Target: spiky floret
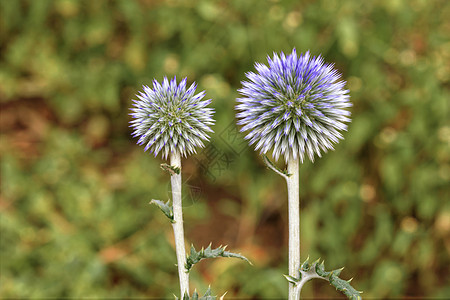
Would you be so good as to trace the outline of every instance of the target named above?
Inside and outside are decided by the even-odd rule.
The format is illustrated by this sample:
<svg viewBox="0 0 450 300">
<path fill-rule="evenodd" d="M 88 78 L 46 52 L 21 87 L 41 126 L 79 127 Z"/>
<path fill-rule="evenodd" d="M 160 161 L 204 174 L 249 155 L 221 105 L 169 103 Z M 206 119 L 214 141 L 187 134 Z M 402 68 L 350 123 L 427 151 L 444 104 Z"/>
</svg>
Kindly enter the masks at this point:
<svg viewBox="0 0 450 300">
<path fill-rule="evenodd" d="M 249 132 L 245 137 L 251 145 L 255 143 L 255 149 L 264 154 L 271 150 L 274 158 L 278 159 L 280 154 L 284 156 L 286 160 L 291 156 L 295 159 L 299 157 L 302 163 L 306 153 L 312 162 L 316 153 L 321 158 L 321 151 L 326 152 L 343 137 L 340 131 L 346 131 L 347 125 L 343 122 L 350 122 L 350 112 L 345 109 L 352 106 L 349 100 L 348 90 L 344 88 L 345 82 L 340 80 L 341 76 L 332 64 L 326 64 L 321 56 L 311 57 L 309 51 L 298 57 L 295 48 L 290 55 L 286 56 L 283 52 L 279 55 L 274 53 L 273 58 L 268 57 L 268 66 L 260 63 L 255 64 L 257 73 L 251 72 L 246 74 L 248 81 L 241 82 L 243 86 L 239 91 L 243 97 L 237 99 L 237 111 L 238 125 L 242 125 L 241 132 Z"/>
<path fill-rule="evenodd" d="M 137 145 L 145 145 L 145 151 L 150 150 L 156 157 L 161 150 L 163 158 L 166 158 L 170 152 L 179 151 L 183 157 L 196 152 L 195 148 L 204 146 L 203 141 L 207 141 L 209 137 L 207 133 L 213 132 L 209 126 L 214 124 L 212 117 L 214 110 L 206 107 L 212 100 L 202 100 L 205 94 L 203 91 L 195 95 L 196 85 L 194 82 L 189 88 L 186 88 L 187 79 L 185 77 L 178 86 L 175 76 L 170 82 L 165 76 L 162 84 L 153 79 L 153 89 L 147 86 L 143 86 L 143 91 L 136 95 L 139 100 L 133 100 L 133 104 L 131 116 L 130 127 L 134 129 L 132 135 L 139 138 Z"/>
</svg>

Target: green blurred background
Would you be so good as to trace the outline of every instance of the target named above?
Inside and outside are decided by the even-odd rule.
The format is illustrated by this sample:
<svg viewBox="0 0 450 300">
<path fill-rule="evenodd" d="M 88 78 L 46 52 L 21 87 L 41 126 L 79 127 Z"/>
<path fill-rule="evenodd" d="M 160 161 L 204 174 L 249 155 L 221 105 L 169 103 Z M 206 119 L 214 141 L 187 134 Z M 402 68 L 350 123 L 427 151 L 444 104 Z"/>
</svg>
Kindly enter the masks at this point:
<svg viewBox="0 0 450 300">
<path fill-rule="evenodd" d="M 306 162 L 301 166 L 301 257 L 325 258 L 328 269 L 346 266 L 342 278 L 356 277 L 353 282 L 366 298 L 449 297 L 450 233 L 449 156 L 450 130 L 448 104 L 450 94 L 450 1 L 411 0 L 235 1 L 140 1 L 0 0 L 0 45 L 1 260 L 0 297 L 78 297 L 121 298 L 144 297 L 170 298 L 179 291 L 172 228 L 161 212 L 147 203 L 153 198 L 167 201 L 170 193 L 169 176 L 158 168 L 163 161 L 144 152 L 129 135 L 128 116 L 131 100 L 143 85 L 167 75 L 198 82 L 216 110 L 215 133 L 207 149 L 183 161 L 186 240 L 197 247 L 224 244 L 250 258 L 254 267 L 235 259 L 204 260 L 191 271 L 191 287 L 204 292 L 209 284 L 218 295 L 228 291 L 227 298 L 263 299 L 287 297 L 287 282 L 281 275 L 287 273 L 287 213 L 285 180 L 264 167 L 260 156 L 246 145 L 235 126 L 234 107 L 240 82 L 256 61 L 263 62 L 272 51 L 310 50 L 314 55 L 321 54 L 341 71 L 350 89 L 353 119 L 345 138 L 335 149 L 314 163 Z M 304 297 L 341 297 L 326 282 L 312 281 L 303 290 Z"/>
</svg>

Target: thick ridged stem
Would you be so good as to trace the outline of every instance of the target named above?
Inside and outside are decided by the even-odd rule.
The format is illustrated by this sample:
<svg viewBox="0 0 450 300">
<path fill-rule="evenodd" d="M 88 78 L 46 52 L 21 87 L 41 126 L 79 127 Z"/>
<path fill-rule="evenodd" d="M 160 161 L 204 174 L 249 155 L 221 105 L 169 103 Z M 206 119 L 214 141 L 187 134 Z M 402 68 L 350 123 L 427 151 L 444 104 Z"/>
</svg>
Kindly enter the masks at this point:
<svg viewBox="0 0 450 300">
<path fill-rule="evenodd" d="M 299 188 L 299 158 L 294 159 L 291 155 L 287 163 L 287 172 L 291 175 L 286 178 L 287 184 L 288 194 L 289 238 L 289 275 L 293 277 L 297 277 L 301 262 L 300 261 L 300 211 Z M 295 300 L 300 299 L 300 295 L 296 290 L 294 284 L 289 283 L 289 300 Z"/>
<path fill-rule="evenodd" d="M 183 299 L 184 294 L 187 293 L 189 296 L 189 275 L 186 271 L 185 267 L 186 261 L 186 255 L 184 235 L 183 222 L 182 207 L 181 186 L 182 182 L 181 177 L 181 157 L 179 152 L 176 151 L 171 153 L 170 162 L 172 166 L 180 168 L 180 174 L 173 174 L 171 177 L 172 194 L 174 222 L 172 226 L 173 226 L 176 250 L 178 271 L 179 275 L 180 287 L 180 299 Z"/>
</svg>

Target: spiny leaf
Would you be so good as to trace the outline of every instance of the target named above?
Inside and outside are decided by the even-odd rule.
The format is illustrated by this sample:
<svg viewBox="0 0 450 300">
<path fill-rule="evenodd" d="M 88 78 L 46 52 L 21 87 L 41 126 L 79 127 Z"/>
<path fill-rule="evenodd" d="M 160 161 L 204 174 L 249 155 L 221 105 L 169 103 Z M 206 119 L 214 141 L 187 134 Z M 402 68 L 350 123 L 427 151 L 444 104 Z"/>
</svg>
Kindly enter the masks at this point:
<svg viewBox="0 0 450 300">
<path fill-rule="evenodd" d="M 252 263 L 245 257 L 239 254 L 231 252 L 225 250 L 227 246 L 220 246 L 216 249 L 212 249 L 210 244 L 206 249 L 202 248 L 200 251 L 196 251 L 193 245 L 191 245 L 190 255 L 187 257 L 187 261 L 185 267 L 188 273 L 190 271 L 194 264 L 198 263 L 201 260 L 207 258 L 228 257 L 232 257 L 241 259 L 246 261 L 250 264 Z"/>
<path fill-rule="evenodd" d="M 297 278 L 291 276 L 285 275 L 285 276 L 290 283 L 292 283 L 300 289 L 303 284 L 311 279 L 319 277 L 330 282 L 330 284 L 347 296 L 349 299 L 356 300 L 361 300 L 361 292 L 353 288 L 350 284 L 351 280 L 346 281 L 338 277 L 344 268 L 337 269 L 330 272 L 325 270 L 324 261 L 320 262 L 320 258 L 310 265 L 309 262 L 309 257 L 301 266 L 299 270 L 299 277 Z"/>
<path fill-rule="evenodd" d="M 343 293 L 350 299 L 355 300 L 360 300 L 362 299 L 360 294 L 362 293 L 353 288 L 350 284 L 350 280 L 346 281 L 338 277 L 344 268 L 337 269 L 330 272 L 325 271 L 324 262 L 320 263 L 320 264 L 316 263 L 315 268 L 316 274 L 322 277 L 330 282 L 330 284 Z"/>
<path fill-rule="evenodd" d="M 161 169 L 168 172 L 171 176 L 176 174 L 180 174 L 181 170 L 179 167 L 177 167 L 164 163 L 160 165 Z"/>
<path fill-rule="evenodd" d="M 203 297 L 210 296 L 211 296 L 211 292 L 212 294 L 210 287 L 211 286 L 209 286 Z"/>
<path fill-rule="evenodd" d="M 184 300 L 216 300 L 217 298 L 217 296 L 212 296 L 212 293 L 210 287 L 208 287 L 208 288 L 204 295 L 200 297 L 196 289 L 195 292 L 194 290 L 192 297 L 188 297 L 190 296 L 186 293 L 184 294 L 183 299 Z M 179 298 L 175 297 L 176 300 L 179 300 L 177 299 Z M 223 295 L 222 297 L 219 299 L 223 299 Z"/>
<path fill-rule="evenodd" d="M 310 268 L 309 260 L 309 256 L 308 256 L 304 263 L 301 266 L 301 270 L 304 271 L 308 271 Z"/>
<path fill-rule="evenodd" d="M 318 262 L 315 266 L 315 270 L 317 274 L 318 275 L 325 278 L 326 277 L 327 277 L 332 273 L 330 272 L 325 271 L 324 262 L 323 260 L 319 265 Z"/>
<path fill-rule="evenodd" d="M 299 278 L 296 278 L 292 276 L 288 275 L 284 275 L 284 276 L 287 280 L 287 281 L 291 283 L 296 284 L 301 280 L 301 272 L 299 275 Z"/>
<path fill-rule="evenodd" d="M 288 173 L 287 170 L 282 170 L 277 167 L 266 155 L 263 155 L 263 160 L 267 167 L 271 169 L 278 174 L 286 178 L 287 177 L 291 176 L 292 175 Z"/>
<path fill-rule="evenodd" d="M 362 298 L 360 294 L 363 292 L 358 291 L 355 289 L 350 285 L 350 281 L 343 280 L 333 273 L 332 273 L 329 279 L 330 284 L 347 296 L 349 299 L 354 300 L 361 300 Z"/>
<path fill-rule="evenodd" d="M 149 204 L 153 204 L 157 205 L 160 209 L 169 219 L 171 223 L 175 223 L 174 218 L 173 211 L 173 207 L 170 205 L 169 204 L 170 200 L 168 200 L 165 204 L 163 201 L 152 199 Z"/>
<path fill-rule="evenodd" d="M 212 296 L 212 293 L 210 287 L 208 287 L 207 291 L 205 293 L 199 300 L 213 300 L 217 299 L 217 296 Z"/>
<path fill-rule="evenodd" d="M 344 268 L 343 266 L 342 268 L 338 269 L 332 271 L 333 275 L 338 276 L 339 276 L 342 271 Z"/>
</svg>

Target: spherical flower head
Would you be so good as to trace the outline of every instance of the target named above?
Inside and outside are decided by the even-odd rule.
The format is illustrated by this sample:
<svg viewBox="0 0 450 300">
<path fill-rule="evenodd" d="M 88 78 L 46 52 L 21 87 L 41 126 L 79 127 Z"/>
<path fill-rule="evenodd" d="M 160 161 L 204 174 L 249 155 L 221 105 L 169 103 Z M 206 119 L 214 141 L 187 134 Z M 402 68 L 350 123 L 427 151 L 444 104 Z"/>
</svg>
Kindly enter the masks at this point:
<svg viewBox="0 0 450 300">
<path fill-rule="evenodd" d="M 196 85 L 194 82 L 189 88 L 186 88 L 186 77 L 177 85 L 176 77 L 169 81 L 166 76 L 161 84 L 153 79 L 153 89 L 147 86 L 143 86 L 143 92 L 139 92 L 137 96 L 138 100 L 133 100 L 132 119 L 130 127 L 134 129 L 133 136 L 139 138 L 137 145 L 145 145 L 145 151 L 150 150 L 156 157 L 161 151 L 163 158 L 167 158 L 169 153 L 178 151 L 183 157 L 196 152 L 195 148 L 204 146 L 203 141 L 207 141 L 209 137 L 207 133 L 213 132 L 209 126 L 214 124 L 212 117 L 214 110 L 206 107 L 212 100 L 202 100 L 205 94 L 203 91 L 195 95 Z"/>
<path fill-rule="evenodd" d="M 257 73 L 251 72 L 246 74 L 248 81 L 241 82 L 243 86 L 239 91 L 243 97 L 237 99 L 237 111 L 238 125 L 242 125 L 241 132 L 249 132 L 245 137 L 251 145 L 255 144 L 255 149 L 264 154 L 271 150 L 274 158 L 278 159 L 280 154 L 284 156 L 286 161 L 292 156 L 296 160 L 298 156 L 302 162 L 306 153 L 312 162 L 316 153 L 321 158 L 321 151 L 327 152 L 328 149 L 333 149 L 333 145 L 343 138 L 341 132 L 347 129 L 345 122 L 350 122 L 350 112 L 345 109 L 352 106 L 349 100 L 348 90 L 344 88 L 345 82 L 340 80 L 341 75 L 329 64 L 325 64 L 321 56 L 311 57 L 308 51 L 298 57 L 295 48 L 290 55 L 286 56 L 282 52 L 280 56 L 274 53 L 273 58 L 267 57 L 269 66 L 259 63 L 255 63 Z"/>
</svg>

